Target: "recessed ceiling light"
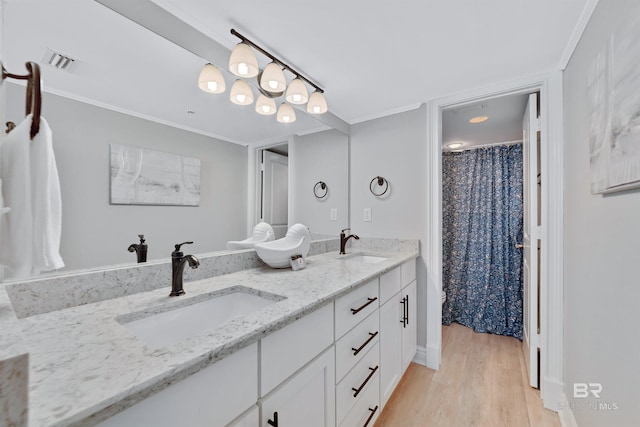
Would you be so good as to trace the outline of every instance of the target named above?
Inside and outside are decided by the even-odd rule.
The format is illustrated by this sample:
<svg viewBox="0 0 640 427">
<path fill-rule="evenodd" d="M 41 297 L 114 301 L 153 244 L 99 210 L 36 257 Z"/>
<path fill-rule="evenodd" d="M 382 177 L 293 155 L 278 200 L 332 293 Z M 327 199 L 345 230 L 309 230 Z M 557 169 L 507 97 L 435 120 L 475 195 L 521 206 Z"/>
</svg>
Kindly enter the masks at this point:
<svg viewBox="0 0 640 427">
<path fill-rule="evenodd" d="M 475 124 L 484 122 L 488 120 L 488 116 L 478 116 L 471 118 L 469 121 L 470 123 Z"/>
<path fill-rule="evenodd" d="M 457 143 L 451 143 L 447 144 L 447 147 L 451 149 L 454 149 L 462 147 L 464 144 L 460 142 L 455 142 Z"/>
</svg>

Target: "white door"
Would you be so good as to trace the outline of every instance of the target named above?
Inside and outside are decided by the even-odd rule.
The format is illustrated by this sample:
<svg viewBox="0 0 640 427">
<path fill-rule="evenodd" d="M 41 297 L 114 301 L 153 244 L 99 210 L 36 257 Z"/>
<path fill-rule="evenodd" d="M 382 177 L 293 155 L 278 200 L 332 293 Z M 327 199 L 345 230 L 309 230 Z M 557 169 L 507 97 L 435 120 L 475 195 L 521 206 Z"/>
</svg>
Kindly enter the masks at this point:
<svg viewBox="0 0 640 427">
<path fill-rule="evenodd" d="M 538 141 L 539 121 L 537 110 L 537 94 L 530 94 L 523 120 L 523 187 L 524 212 L 523 235 L 523 241 L 520 246 L 524 252 L 523 323 L 523 349 L 531 386 L 538 389 L 540 340 L 539 329 L 539 263 L 540 229 L 538 178 L 539 178 L 539 145 Z"/>
<path fill-rule="evenodd" d="M 416 281 L 413 281 L 402 290 L 401 295 L 405 299 L 404 310 L 406 310 L 403 323 L 401 324 L 402 328 L 402 372 L 406 370 L 416 354 L 417 344 L 417 322 L 416 285 Z"/>
<path fill-rule="evenodd" d="M 265 150 L 262 153 L 262 184 L 261 219 L 272 226 L 276 239 L 282 238 L 286 234 L 288 222 L 288 157 Z"/>
</svg>

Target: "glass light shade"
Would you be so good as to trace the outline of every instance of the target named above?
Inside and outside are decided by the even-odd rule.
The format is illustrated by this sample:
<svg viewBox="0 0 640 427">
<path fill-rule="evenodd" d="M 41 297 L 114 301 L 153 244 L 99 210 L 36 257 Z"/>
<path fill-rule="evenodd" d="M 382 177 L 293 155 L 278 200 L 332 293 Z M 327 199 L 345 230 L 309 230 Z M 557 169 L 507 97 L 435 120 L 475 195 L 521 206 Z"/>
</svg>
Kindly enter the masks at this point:
<svg viewBox="0 0 640 427">
<path fill-rule="evenodd" d="M 284 91 L 286 87 L 286 82 L 284 74 L 282 69 L 279 65 L 274 62 L 270 62 L 264 70 L 261 77 L 260 84 L 261 87 L 268 92 L 273 92 L 275 93 Z"/>
<path fill-rule="evenodd" d="M 288 104 L 283 102 L 280 106 L 277 113 L 277 121 L 281 123 L 293 123 L 296 119 L 295 111 L 292 106 Z"/>
<path fill-rule="evenodd" d="M 241 42 L 234 49 L 231 54 L 229 61 L 229 69 L 234 75 L 245 78 L 251 78 L 256 76 L 259 71 L 258 63 L 255 54 L 249 45 Z"/>
<path fill-rule="evenodd" d="M 314 114 L 321 114 L 327 112 L 328 108 L 326 100 L 323 94 L 318 91 L 314 91 L 309 98 L 307 106 L 307 112 Z"/>
<path fill-rule="evenodd" d="M 270 115 L 275 114 L 277 109 L 274 99 L 265 96 L 260 94 L 256 102 L 256 112 L 262 115 Z"/>
<path fill-rule="evenodd" d="M 243 80 L 237 79 L 233 85 L 230 92 L 230 99 L 232 103 L 239 105 L 249 105 L 253 103 L 253 93 L 250 86 Z"/>
<path fill-rule="evenodd" d="M 285 97 L 288 103 L 295 104 L 305 104 L 308 100 L 309 97 L 306 85 L 301 79 L 297 78 L 292 80 L 287 89 Z"/>
<path fill-rule="evenodd" d="M 225 81 L 221 72 L 219 68 L 208 62 L 202 69 L 200 73 L 198 81 L 198 85 L 200 89 L 206 92 L 213 93 L 222 93 L 226 90 L 226 86 Z"/>
</svg>

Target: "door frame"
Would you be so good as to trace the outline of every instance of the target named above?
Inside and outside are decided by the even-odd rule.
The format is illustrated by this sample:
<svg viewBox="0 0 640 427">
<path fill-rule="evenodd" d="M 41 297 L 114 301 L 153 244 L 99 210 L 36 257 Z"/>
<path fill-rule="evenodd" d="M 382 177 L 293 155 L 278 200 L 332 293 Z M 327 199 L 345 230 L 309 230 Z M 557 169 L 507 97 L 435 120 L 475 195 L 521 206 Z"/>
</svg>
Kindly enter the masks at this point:
<svg viewBox="0 0 640 427">
<path fill-rule="evenodd" d="M 441 332 L 442 318 L 441 296 L 442 286 L 442 110 L 501 96 L 539 91 L 542 139 L 541 170 L 544 188 L 541 206 L 543 228 L 541 238 L 544 243 L 541 260 L 540 318 L 541 330 L 540 390 L 545 408 L 559 411 L 563 388 L 563 152 L 563 112 L 562 73 L 557 71 L 522 78 L 433 100 L 427 103 L 426 116 L 428 143 L 426 163 L 430 169 L 427 175 L 427 195 L 426 199 L 427 233 L 424 240 L 428 249 L 423 255 L 427 268 L 426 299 L 427 314 L 426 337 L 426 365 L 437 370 L 441 362 L 442 340 Z"/>
</svg>

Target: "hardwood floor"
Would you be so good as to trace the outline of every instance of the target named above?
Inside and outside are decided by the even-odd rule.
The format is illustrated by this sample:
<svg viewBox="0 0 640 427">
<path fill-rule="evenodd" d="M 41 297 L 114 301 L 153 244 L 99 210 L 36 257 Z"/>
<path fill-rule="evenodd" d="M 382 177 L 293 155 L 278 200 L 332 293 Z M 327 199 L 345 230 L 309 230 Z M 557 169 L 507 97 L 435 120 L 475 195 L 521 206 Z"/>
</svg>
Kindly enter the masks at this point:
<svg viewBox="0 0 640 427">
<path fill-rule="evenodd" d="M 520 341 L 514 338 L 475 332 L 456 323 L 450 326 L 444 326 L 442 335 L 443 353 L 441 368 L 437 371 L 412 363 L 403 377 L 377 421 L 374 427 L 402 427 L 445 426 L 459 427 L 476 426 L 534 427 L 561 426 L 557 414 L 544 408 L 538 391 L 529 387 Z"/>
</svg>

